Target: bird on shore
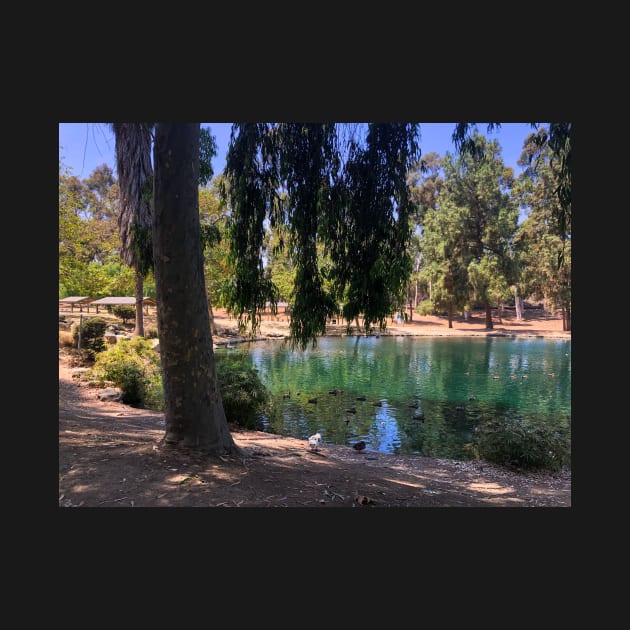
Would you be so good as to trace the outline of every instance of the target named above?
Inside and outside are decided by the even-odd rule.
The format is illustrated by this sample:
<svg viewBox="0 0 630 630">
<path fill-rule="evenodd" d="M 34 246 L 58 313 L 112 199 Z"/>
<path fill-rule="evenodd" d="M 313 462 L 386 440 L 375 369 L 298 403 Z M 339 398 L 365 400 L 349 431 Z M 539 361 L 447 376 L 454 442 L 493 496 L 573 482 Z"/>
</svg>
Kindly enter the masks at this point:
<svg viewBox="0 0 630 630">
<path fill-rule="evenodd" d="M 356 407 L 353 406 L 353 407 L 346 409 L 346 413 L 356 414 Z"/>
<path fill-rule="evenodd" d="M 310 398 L 309 400 L 308 398 L 308 403 L 315 404 L 317 403 L 317 398 Z"/>
<path fill-rule="evenodd" d="M 317 451 L 319 447 L 319 445 L 321 441 L 321 434 L 318 432 L 308 438 L 308 442 L 311 449 L 312 450 Z"/>
<path fill-rule="evenodd" d="M 349 418 L 346 416 L 345 417 L 344 415 L 343 420 L 347 425 L 350 422 Z"/>
<path fill-rule="evenodd" d="M 376 401 L 372 403 L 373 406 L 378 407 L 382 407 L 382 402 L 380 401 Z"/>
<path fill-rule="evenodd" d="M 476 400 L 476 398 L 474 394 L 470 394 L 468 398 L 468 400 L 472 401 Z"/>
<path fill-rule="evenodd" d="M 366 397 L 364 396 L 363 396 L 356 397 L 356 400 L 359 401 L 365 401 L 366 399 Z"/>
<path fill-rule="evenodd" d="M 366 442 L 362 440 L 353 445 L 353 449 L 354 449 L 359 452 L 362 452 L 366 447 Z"/>
<path fill-rule="evenodd" d="M 291 393 L 290 392 L 286 392 L 284 393 L 283 394 L 283 398 L 286 399 L 291 397 Z"/>
</svg>

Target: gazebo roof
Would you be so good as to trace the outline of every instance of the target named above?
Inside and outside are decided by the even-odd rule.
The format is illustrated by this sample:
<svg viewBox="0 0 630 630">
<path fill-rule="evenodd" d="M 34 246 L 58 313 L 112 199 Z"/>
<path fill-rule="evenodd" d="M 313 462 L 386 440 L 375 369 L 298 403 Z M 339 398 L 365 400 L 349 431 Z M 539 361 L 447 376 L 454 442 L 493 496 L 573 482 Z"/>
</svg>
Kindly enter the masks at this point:
<svg viewBox="0 0 630 630">
<path fill-rule="evenodd" d="M 91 304 L 96 305 L 135 305 L 136 301 L 136 297 L 122 297 L 109 296 L 93 301 L 92 300 Z M 156 303 L 154 299 L 150 297 L 144 297 L 144 304 L 155 305 Z"/>
<path fill-rule="evenodd" d="M 70 303 L 74 304 L 77 303 L 90 303 L 94 302 L 94 299 L 89 297 L 70 296 L 68 297 L 59 299 L 59 302 Z"/>
</svg>

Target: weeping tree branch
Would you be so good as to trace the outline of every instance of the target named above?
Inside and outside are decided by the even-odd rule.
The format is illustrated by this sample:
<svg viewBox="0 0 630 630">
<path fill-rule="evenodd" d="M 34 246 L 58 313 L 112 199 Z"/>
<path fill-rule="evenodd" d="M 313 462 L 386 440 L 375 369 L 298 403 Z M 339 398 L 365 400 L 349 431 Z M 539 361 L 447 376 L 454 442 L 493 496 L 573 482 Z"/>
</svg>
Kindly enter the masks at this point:
<svg viewBox="0 0 630 630">
<path fill-rule="evenodd" d="M 238 314 L 240 325 L 250 323 L 254 331 L 259 322 L 258 311 L 269 301 L 275 306 L 278 292 L 265 271 L 263 257 L 265 221 L 273 228 L 281 225 L 287 228 L 288 253 L 296 271 L 291 322 L 291 341 L 304 347 L 325 331 L 327 317 L 337 312 L 339 301 L 343 302 L 344 317 L 353 318 L 362 313 L 366 332 L 375 321 L 384 327 L 386 317 L 404 292 L 411 268 L 407 247 L 410 236 L 409 218 L 412 207 L 407 180 L 409 170 L 419 159 L 418 126 L 411 123 L 368 124 L 365 139 L 353 129 L 344 134 L 345 142 L 340 142 L 339 125 L 327 123 L 295 123 L 271 124 L 234 124 L 225 170 L 227 184 L 221 193 L 231 206 L 229 230 L 231 259 L 236 268 L 235 278 L 229 291 L 228 304 Z M 322 269 L 318 260 L 317 243 L 322 243 L 332 262 L 328 269 Z M 331 280 L 331 288 L 325 289 L 324 279 Z"/>
</svg>

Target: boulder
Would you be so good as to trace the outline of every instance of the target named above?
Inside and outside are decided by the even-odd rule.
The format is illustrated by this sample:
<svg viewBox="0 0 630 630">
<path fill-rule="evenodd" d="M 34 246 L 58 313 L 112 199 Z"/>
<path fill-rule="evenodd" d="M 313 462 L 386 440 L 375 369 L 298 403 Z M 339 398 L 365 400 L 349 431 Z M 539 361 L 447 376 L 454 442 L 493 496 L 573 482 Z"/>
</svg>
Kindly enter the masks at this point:
<svg viewBox="0 0 630 630">
<path fill-rule="evenodd" d="M 122 391 L 118 388 L 111 387 L 100 390 L 97 394 L 97 398 L 102 401 L 121 401 L 122 395 Z"/>
</svg>

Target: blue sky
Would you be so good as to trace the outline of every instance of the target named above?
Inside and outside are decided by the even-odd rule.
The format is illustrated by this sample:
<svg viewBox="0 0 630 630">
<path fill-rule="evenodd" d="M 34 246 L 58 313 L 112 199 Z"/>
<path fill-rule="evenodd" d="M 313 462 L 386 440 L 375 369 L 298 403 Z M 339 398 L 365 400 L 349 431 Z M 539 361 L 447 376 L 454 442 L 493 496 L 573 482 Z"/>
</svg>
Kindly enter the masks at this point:
<svg viewBox="0 0 630 630">
<path fill-rule="evenodd" d="M 59 157 L 67 167 L 71 168 L 72 174 L 81 179 L 89 177 L 95 168 L 105 162 L 115 171 L 115 145 L 113 133 L 105 123 L 83 123 L 59 123 Z M 514 169 L 515 175 L 520 173 L 521 169 L 517 164 L 525 137 L 533 131 L 529 123 L 502 123 L 500 129 L 488 134 L 485 123 L 479 123 L 479 132 L 492 140 L 496 139 L 500 143 L 504 163 Z M 420 144 L 423 155 L 433 152 L 443 155 L 448 151 L 454 154 L 455 150 L 451 138 L 455 123 L 420 123 L 421 139 Z M 224 169 L 226 154 L 229 142 L 231 123 L 201 123 L 204 127 L 209 126 L 212 134 L 216 137 L 218 148 L 218 155 L 213 161 L 213 168 L 216 176 Z"/>
</svg>

